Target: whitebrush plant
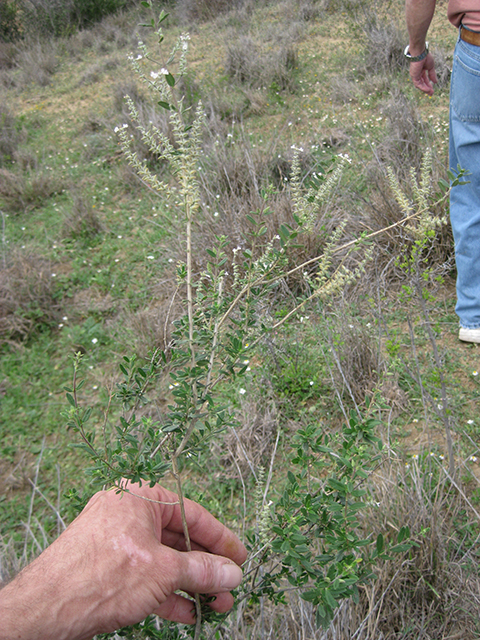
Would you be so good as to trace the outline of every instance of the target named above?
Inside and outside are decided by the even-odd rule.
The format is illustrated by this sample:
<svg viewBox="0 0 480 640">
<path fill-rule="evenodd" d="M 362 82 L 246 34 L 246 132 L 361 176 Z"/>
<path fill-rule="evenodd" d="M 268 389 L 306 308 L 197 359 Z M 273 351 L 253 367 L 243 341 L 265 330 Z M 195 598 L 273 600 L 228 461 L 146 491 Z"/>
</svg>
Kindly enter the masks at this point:
<svg viewBox="0 0 480 640">
<path fill-rule="evenodd" d="M 73 385 L 67 390 L 68 426 L 79 433 L 82 447 L 94 463 L 88 471 L 92 489 L 109 485 L 125 492 L 124 480 L 154 484 L 169 474 L 175 479 L 179 501 L 183 505 L 182 469 L 228 427 L 236 424 L 233 410 L 221 401 L 220 386 L 245 375 L 256 346 L 272 331 L 297 317 L 298 311 L 310 302 L 331 296 L 362 275 L 369 251 L 352 272 L 342 264 L 334 266 L 332 256 L 341 248 L 344 254 L 366 246 L 367 236 L 340 248 L 341 225 L 327 244 L 322 255 L 294 267 L 288 265 L 289 249 L 311 230 L 319 211 L 340 179 L 342 167 L 349 159 L 340 157 L 324 186 L 303 190 L 299 161 L 294 159 L 291 183 L 294 225 L 281 225 L 273 239 L 266 241 L 270 193 L 267 189 L 261 209 L 245 216 L 245 248 L 229 249 L 230 239 L 220 235 L 208 250 L 205 270 L 194 274 L 192 263 L 194 228 L 201 220 L 198 170 L 205 116 L 200 102 L 193 114 L 181 95 L 179 79 L 186 73 L 189 36 L 182 33 L 165 61 L 157 61 L 142 42 L 137 56 L 130 56 L 134 72 L 155 95 L 158 106 L 168 112 L 172 135 L 168 136 L 154 126 L 142 127 L 133 101 L 126 97 L 130 115 L 149 150 L 171 168 L 169 176 L 162 179 L 133 152 L 128 125 L 115 127 L 125 156 L 148 189 L 162 198 L 172 198 L 185 232 L 185 260 L 177 266 L 177 297 L 184 292 L 186 313 L 175 321 L 169 348 L 155 350 L 147 362 L 139 365 L 134 357 L 124 357 L 120 367 L 123 379 L 109 398 L 102 426 L 94 428 L 92 411 L 79 403 L 81 355 L 75 358 Z M 237 593 L 237 603 L 245 599 L 253 603 L 266 596 L 276 603 L 283 602 L 289 589 L 297 589 L 316 609 L 317 624 L 328 626 L 339 603 L 346 598 L 358 598 L 358 586 L 372 577 L 374 563 L 388 555 L 384 538 L 359 537 L 357 513 L 364 507 L 365 483 L 370 473 L 381 463 L 381 442 L 376 436 L 375 401 L 361 418 L 356 412 L 339 433 L 330 434 L 319 424 L 308 424 L 296 433 L 281 496 L 275 503 L 262 498 L 263 474 L 258 473 L 257 530 L 250 537 L 250 557 L 245 567 L 245 581 Z M 282 280 L 295 272 L 304 272 L 308 291 L 279 320 L 270 310 L 270 291 Z M 169 376 L 171 397 L 167 409 L 156 419 L 139 415 L 141 406 L 148 403 L 148 390 Z M 196 637 L 215 637 L 223 618 L 206 610 L 198 594 L 195 598 L 197 624 L 191 632 Z M 180 638 L 178 628 L 150 619 L 123 633 L 132 637 Z M 155 15 L 151 1 L 141 3 L 153 13 L 150 25 L 160 46 L 164 39 L 162 25 L 168 14 Z M 408 530 L 402 527 L 388 553 L 408 549 Z M 184 519 L 184 533 L 188 544 L 188 529 Z"/>
<path fill-rule="evenodd" d="M 432 299 L 428 285 L 435 272 L 435 266 L 429 261 L 429 250 L 439 229 L 448 222 L 447 212 L 437 212 L 436 207 L 443 198 L 441 194 L 435 197 L 431 180 L 432 166 L 432 152 L 428 149 L 423 158 L 418 178 L 414 169 L 410 170 L 410 188 L 413 199 L 409 199 L 392 170 L 388 168 L 388 176 L 391 189 L 400 208 L 408 222 L 405 229 L 410 236 L 411 244 L 405 254 L 397 259 L 397 264 L 407 276 L 407 283 L 402 288 L 402 297 L 407 309 L 411 299 L 419 306 L 433 355 L 436 385 L 428 390 L 422 381 L 419 369 L 415 372 L 407 366 L 407 370 L 419 385 L 422 395 L 444 426 L 449 462 L 449 473 L 452 480 L 455 475 L 455 463 L 452 433 L 452 418 L 448 398 L 444 363 L 438 349 L 437 340 L 434 333 L 428 304 Z M 456 172 L 448 171 L 450 186 L 443 180 L 440 185 L 447 192 L 452 188 L 467 184 L 463 177 L 468 173 L 459 166 Z M 410 318 L 408 318 L 411 336 L 414 336 Z M 440 394 L 441 402 L 438 402 L 436 395 Z"/>
</svg>

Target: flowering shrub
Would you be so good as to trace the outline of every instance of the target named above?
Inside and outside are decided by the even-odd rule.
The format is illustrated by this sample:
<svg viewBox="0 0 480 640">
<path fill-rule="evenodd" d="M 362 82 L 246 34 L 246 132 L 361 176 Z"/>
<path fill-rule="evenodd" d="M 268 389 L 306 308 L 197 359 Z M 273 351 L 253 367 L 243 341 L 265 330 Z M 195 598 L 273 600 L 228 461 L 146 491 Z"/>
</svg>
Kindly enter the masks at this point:
<svg viewBox="0 0 480 640">
<path fill-rule="evenodd" d="M 144 364 L 124 355 L 120 367 L 122 378 L 109 399 L 101 434 L 94 429 L 91 409 L 80 406 L 81 356 L 76 358 L 73 385 L 67 390 L 69 426 L 79 433 L 81 446 L 93 461 L 89 471 L 93 486 L 112 485 L 124 491 L 123 479 L 154 484 L 169 473 L 174 479 L 181 502 L 184 493 L 183 468 L 210 447 L 226 428 L 235 428 L 235 413 L 222 401 L 221 388 L 234 381 L 239 395 L 243 397 L 248 386 L 244 381 L 257 346 L 281 326 L 294 321 L 310 304 L 331 296 L 360 277 L 369 254 L 366 236 L 342 247 L 345 252 L 366 248 L 354 271 L 333 262 L 344 228 L 339 224 L 321 255 L 289 268 L 288 251 L 309 233 L 350 158 L 338 156 L 325 181 L 312 180 L 305 189 L 298 157 L 293 162 L 290 184 L 293 203 L 292 225 L 282 224 L 272 236 L 268 232 L 271 191 L 265 190 L 260 208 L 246 214 L 243 243 L 232 248 L 229 237 L 217 236 L 213 245 L 205 249 L 204 268 L 193 269 L 193 254 L 202 250 L 193 246 L 193 229 L 202 222 L 198 170 L 205 116 L 201 102 L 193 113 L 179 88 L 187 70 L 188 34 L 181 34 L 167 58 L 152 57 L 146 44 L 140 42 L 139 53 L 129 58 L 140 81 L 154 93 L 157 105 L 167 113 L 173 140 L 153 124 L 143 124 L 133 100 L 126 96 L 129 114 L 146 146 L 171 169 L 160 176 L 133 150 L 131 125 L 124 123 L 114 127 L 125 157 L 151 192 L 170 201 L 184 228 L 185 259 L 177 264 L 177 287 L 174 296 L 183 296 L 185 313 L 175 321 L 169 347 L 155 350 Z M 360 585 L 372 577 L 375 563 L 393 553 L 407 550 L 409 529 L 402 527 L 389 547 L 381 534 L 375 538 L 358 534 L 358 515 L 364 507 L 365 481 L 379 462 L 383 446 L 376 435 L 375 397 L 362 415 L 359 411 L 347 417 L 340 433 L 332 433 L 321 425 L 308 422 L 296 433 L 279 498 L 268 500 L 260 472 L 256 500 L 256 531 L 250 535 L 250 557 L 242 590 L 237 594 L 237 601 L 269 598 L 275 603 L 282 602 L 292 587 L 316 608 L 316 624 L 328 626 L 340 602 L 346 598 L 358 599 Z M 305 292 L 278 315 L 272 312 L 269 293 L 293 272 L 303 274 Z M 149 389 L 168 380 L 169 406 L 154 418 L 140 408 L 148 403 Z M 161 27 L 167 16 L 163 11 L 157 16 L 151 1 L 141 3 L 152 12 L 151 25 L 160 46 L 165 38 Z M 197 595 L 195 602 L 197 616 L 196 639 L 202 635 L 202 621 L 216 619 L 213 614 L 206 614 Z M 156 631 L 150 621 L 141 627 L 147 637 L 176 637 L 168 626 Z M 412 220 L 418 213 L 409 209 L 403 222 Z M 418 204 L 424 214 L 425 187 Z M 120 407 L 118 420 L 113 409 Z"/>
</svg>

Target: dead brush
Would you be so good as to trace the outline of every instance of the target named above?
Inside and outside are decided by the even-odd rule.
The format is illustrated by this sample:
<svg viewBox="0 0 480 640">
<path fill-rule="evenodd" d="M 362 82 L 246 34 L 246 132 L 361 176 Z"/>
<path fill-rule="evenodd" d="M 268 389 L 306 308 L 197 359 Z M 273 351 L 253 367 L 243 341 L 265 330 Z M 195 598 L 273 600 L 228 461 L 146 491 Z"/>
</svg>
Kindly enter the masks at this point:
<svg viewBox="0 0 480 640">
<path fill-rule="evenodd" d="M 416 544 L 409 552 L 386 561 L 377 571 L 377 580 L 363 587 L 358 605 L 349 607 L 353 616 L 350 638 L 360 640 L 375 638 L 416 640 L 420 637 L 435 639 L 458 637 L 467 640 L 478 638 L 478 608 L 480 601 L 480 576 L 478 572 L 478 553 L 473 540 L 478 532 L 479 516 L 472 508 L 461 488 L 449 479 L 447 470 L 439 456 L 429 451 L 406 463 L 402 460 L 394 459 L 387 460 L 371 480 L 370 490 L 372 507 L 363 512 L 364 525 L 373 533 L 389 531 L 388 537 L 394 545 L 398 529 L 407 525 Z"/>
<path fill-rule="evenodd" d="M 5 209 L 14 213 L 20 213 L 32 210 L 39 206 L 43 205 L 45 201 L 62 190 L 63 185 L 59 176 L 41 169 L 21 174 L 14 173 L 6 169 L 0 169 L 0 199 L 3 203 Z"/>
<path fill-rule="evenodd" d="M 0 537 L 0 589 L 4 586 L 18 574 L 21 568 L 21 562 L 16 550 L 13 539 L 11 538 L 7 541 Z"/>
<path fill-rule="evenodd" d="M 349 79 L 346 75 L 342 76 L 337 74 L 330 82 L 331 95 L 332 101 L 338 104 L 348 104 L 357 101 L 358 91 L 358 87 L 354 81 Z"/>
<path fill-rule="evenodd" d="M 268 210 L 262 219 L 267 229 L 266 236 L 267 241 L 273 239 L 281 225 L 297 226 L 293 216 L 293 202 L 289 187 L 292 170 L 293 152 L 291 148 L 279 154 L 275 139 L 262 148 L 253 146 L 250 140 L 236 127 L 229 127 L 212 112 L 209 127 L 209 137 L 203 142 L 204 153 L 200 175 L 202 191 L 202 224 L 195 231 L 200 246 L 211 246 L 217 236 L 224 235 L 231 239 L 230 254 L 235 246 L 250 249 L 255 258 L 261 248 L 250 241 L 250 233 L 254 230 L 247 216 L 253 212 L 263 212 L 266 208 L 265 196 L 268 192 Z M 328 200 L 318 207 L 310 228 L 299 236 L 299 241 L 287 250 L 288 265 L 292 268 L 321 254 L 327 241 L 345 215 L 338 194 L 338 189 L 333 187 Z M 325 180 L 335 163 L 320 167 L 314 147 L 306 143 L 305 150 L 298 153 L 299 163 L 305 184 L 312 180 Z M 286 277 L 272 293 L 282 303 L 282 298 L 306 292 L 304 273 L 296 271 Z M 346 259 L 344 255 L 334 256 L 334 265 Z M 197 255 L 197 269 L 205 268 Z"/>
<path fill-rule="evenodd" d="M 364 176 L 372 186 L 368 198 L 352 193 L 348 221 L 348 229 L 353 239 L 363 233 L 374 233 L 382 229 L 386 230 L 372 238 L 375 248 L 368 276 L 376 281 L 375 287 L 383 289 L 404 281 L 406 274 L 398 267 L 410 250 L 415 239 L 408 225 L 399 224 L 405 215 L 394 195 L 387 172 L 392 171 L 404 189 L 406 198 L 410 203 L 415 201 L 411 170 L 419 180 L 424 154 L 431 153 L 431 165 L 429 169 L 429 180 L 432 190 L 431 206 L 428 216 L 445 218 L 446 203 L 434 204 L 440 195 L 435 195 L 436 186 L 446 175 L 445 158 L 438 152 L 430 151 L 429 145 L 432 140 L 431 128 L 422 121 L 413 104 L 401 93 L 395 93 L 380 109 L 387 119 L 386 128 L 382 137 L 373 148 L 374 160 L 366 166 Z M 435 266 L 433 276 L 451 276 L 454 266 L 454 249 L 451 225 L 444 224 L 437 227 L 422 255 L 429 267 Z M 367 278 L 362 284 L 368 285 Z"/>
<path fill-rule="evenodd" d="M 275 46 L 270 46 L 266 52 L 262 46 L 256 43 L 250 35 L 240 35 L 237 39 L 232 41 L 228 44 L 225 65 L 225 70 L 228 76 L 237 83 L 251 87 L 272 86 L 280 90 L 294 92 L 296 88 L 295 69 L 298 65 L 298 53 L 294 42 L 278 40 Z"/>
<path fill-rule="evenodd" d="M 25 43 L 18 55 L 17 64 L 20 70 L 19 77 L 19 83 L 23 86 L 33 83 L 37 84 L 43 87 L 50 84 L 52 75 L 54 74 L 58 66 L 58 44 L 54 39 L 47 40 L 42 40 Z"/>
<path fill-rule="evenodd" d="M 373 19 L 367 20 L 363 23 L 362 27 L 367 43 L 367 49 L 369 54 L 366 59 L 366 64 L 368 71 L 376 73 L 388 69 L 392 71 L 397 71 L 405 66 L 405 62 L 403 54 L 404 49 L 405 35 L 393 22 L 387 22 L 383 19 L 376 16 Z"/>
<path fill-rule="evenodd" d="M 51 263 L 33 250 L 20 250 L 14 252 L 6 258 L 0 272 L 0 344 L 14 340 L 25 340 L 43 325 L 51 325 L 57 322 L 61 311 L 61 306 L 55 295 L 55 289 L 51 275 L 52 271 Z"/>
<path fill-rule="evenodd" d="M 253 4 L 253 0 L 177 0 L 176 5 L 176 16 L 182 22 L 193 22 L 197 20 L 211 20 L 216 18 L 220 14 L 235 10 L 239 10 L 244 9 Z M 256 5 L 261 4 L 264 0 L 261 2 L 255 2 Z"/>
<path fill-rule="evenodd" d="M 380 163 L 375 167 L 371 167 L 367 170 L 372 177 L 374 186 L 368 199 L 363 199 L 353 205 L 353 214 L 349 219 L 349 231 L 358 235 L 366 230 L 370 233 L 383 229 L 387 230 L 373 238 L 375 249 L 368 276 L 362 284 L 366 286 L 374 280 L 376 289 L 383 290 L 397 286 L 405 281 L 405 273 L 400 267 L 413 245 L 414 239 L 409 228 L 399 223 L 405 216 L 391 190 L 385 168 Z M 436 228 L 422 254 L 423 264 L 431 269 L 429 281 L 432 286 L 436 277 L 449 278 L 454 274 L 454 247 L 452 231 L 450 224 L 444 224 Z M 444 174 L 442 159 L 433 156 L 431 184 L 435 185 Z M 444 216 L 446 204 L 433 205 L 430 212 L 431 216 Z M 402 173 L 407 173 L 407 167 L 397 161 L 396 170 Z M 409 183 L 406 179 L 402 184 L 410 199 L 413 195 L 409 189 Z"/>
<path fill-rule="evenodd" d="M 373 259 L 369 268 L 367 276 L 363 284 L 368 287 L 375 281 L 375 287 L 379 290 L 386 290 L 398 287 L 405 281 L 405 274 L 399 266 L 412 245 L 411 235 L 400 225 L 399 225 L 377 236 L 373 240 L 375 248 Z M 379 171 L 375 187 L 369 200 L 362 204 L 361 208 L 364 218 L 361 222 L 357 215 L 352 217 L 352 231 L 361 233 L 366 228 L 373 231 L 389 227 L 399 222 L 403 217 L 386 184 L 386 177 Z M 454 248 L 453 237 L 450 225 L 444 225 L 435 232 L 424 256 L 427 265 L 434 267 L 430 279 L 432 286 L 436 277 L 451 278 L 454 274 Z"/>
<path fill-rule="evenodd" d="M 69 237 L 74 239 L 91 240 L 105 231 L 103 223 L 93 209 L 91 202 L 87 201 L 81 193 L 74 193 L 71 210 L 66 214 L 63 222 L 62 235 L 65 237 Z"/>
<path fill-rule="evenodd" d="M 13 114 L 7 104 L 2 101 L 0 104 L 0 167 L 7 165 L 13 160 L 18 147 L 25 139 L 25 134 L 21 126 L 19 126 Z"/>
<path fill-rule="evenodd" d="M 24 530 L 23 539 L 19 539 L 18 536 L 7 538 L 0 536 L 0 589 L 16 576 L 27 564 L 35 559 L 66 528 L 66 524 L 60 513 L 60 501 L 61 489 L 59 464 L 56 465 L 58 482 L 56 496 L 51 495 L 48 488 L 42 490 L 40 480 L 41 474 L 40 469 L 45 448 L 45 439 L 44 437 L 41 450 L 35 465 L 29 465 L 29 472 L 25 479 L 27 485 L 31 492 L 26 520 L 21 523 Z"/>
<path fill-rule="evenodd" d="M 202 191 L 201 198 L 203 221 L 198 231 L 210 244 L 216 235 L 225 235 L 231 238 L 232 245 L 245 243 L 245 231 L 246 215 L 261 208 L 265 205 L 261 194 L 272 178 L 268 160 L 260 149 L 254 149 L 241 133 L 237 138 L 237 131 L 227 129 L 226 124 L 218 120 L 214 115 L 209 125 L 209 135 L 203 145 L 202 169 L 199 173 Z"/>
<path fill-rule="evenodd" d="M 368 53 L 361 64 L 371 73 L 383 72 L 387 69 L 393 73 L 406 65 L 403 54 L 405 38 L 405 33 L 398 28 L 397 24 L 393 22 L 389 13 L 391 1 L 383 2 L 366 2 L 362 0 L 340 0 L 336 8 L 344 11 L 352 21 L 354 26 Z"/>
<path fill-rule="evenodd" d="M 132 29 L 130 16 L 130 24 L 126 24 L 124 18 L 122 21 L 122 14 L 107 16 L 92 29 L 92 34 L 94 39 L 93 46 L 100 55 L 124 48 L 130 44 L 136 43 L 133 38 L 128 35 Z"/>
<path fill-rule="evenodd" d="M 441 47 L 435 47 L 432 52 L 435 62 L 435 68 L 437 76 L 437 83 L 436 87 L 439 89 L 448 88 L 450 84 L 451 71 L 452 65 L 452 54 Z"/>
<path fill-rule="evenodd" d="M 14 68 L 16 64 L 16 58 L 18 50 L 15 44 L 11 42 L 3 42 L 3 40 L 0 44 L 0 70 L 6 70 Z"/>
<path fill-rule="evenodd" d="M 238 426 L 229 430 L 219 443 L 213 445 L 226 475 L 236 477 L 240 474 L 243 481 L 261 467 L 266 465 L 270 460 L 275 447 L 275 442 L 279 427 L 280 414 L 274 402 L 265 403 L 245 396 L 237 413 Z"/>
<path fill-rule="evenodd" d="M 352 402 L 357 408 L 371 398 L 380 387 L 385 371 L 385 363 L 378 345 L 378 340 L 371 329 L 357 317 L 355 318 L 344 312 L 338 311 L 325 316 L 325 341 L 329 346 L 328 353 L 324 348 L 324 352 L 333 386 L 339 396 L 345 399 L 347 405 Z"/>
<path fill-rule="evenodd" d="M 386 120 L 386 130 L 382 140 L 376 145 L 375 157 L 380 165 L 393 167 L 396 174 L 402 181 L 406 181 L 411 167 L 416 167 L 420 165 L 426 148 L 431 138 L 431 130 L 423 121 L 413 101 L 400 91 L 394 90 L 390 98 L 380 106 L 380 112 Z"/>
<path fill-rule="evenodd" d="M 480 603 L 480 587 L 479 560 L 477 547 L 479 518 L 460 487 L 451 482 L 439 456 L 427 452 L 406 465 L 404 460 L 391 455 L 385 459 L 376 472 L 365 483 L 369 497 L 369 506 L 359 512 L 360 524 L 375 539 L 380 533 L 388 544 L 395 545 L 400 528 L 407 525 L 415 545 L 409 551 L 391 555 L 391 559 L 379 560 L 375 569 L 376 579 L 360 586 L 358 603 L 351 600 L 341 603 L 328 629 L 318 628 L 315 622 L 315 608 L 303 600 L 294 588 L 287 588 L 284 605 L 273 605 L 266 598 L 254 605 L 241 601 L 234 616 L 230 616 L 215 631 L 222 640 L 242 640 L 247 637 L 253 640 L 274 637 L 284 640 L 295 638 L 314 640 L 446 640 L 476 640 L 479 636 L 478 610 Z"/>
<path fill-rule="evenodd" d="M 136 352 L 142 357 L 147 357 L 152 350 L 158 348 L 168 352 L 171 341 L 171 335 L 174 321 L 180 318 L 184 311 L 181 303 L 182 297 L 177 290 L 175 271 L 166 268 L 161 282 L 157 283 L 150 293 L 150 301 L 140 310 L 134 313 L 126 312 L 125 317 L 125 327 L 132 333 Z"/>
</svg>

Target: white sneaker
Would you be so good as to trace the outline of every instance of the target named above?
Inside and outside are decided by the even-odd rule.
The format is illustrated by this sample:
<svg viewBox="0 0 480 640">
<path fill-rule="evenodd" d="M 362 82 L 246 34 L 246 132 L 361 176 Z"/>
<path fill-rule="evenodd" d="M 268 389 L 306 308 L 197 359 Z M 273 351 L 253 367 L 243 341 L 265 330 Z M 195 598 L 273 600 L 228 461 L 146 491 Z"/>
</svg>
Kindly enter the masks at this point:
<svg viewBox="0 0 480 640">
<path fill-rule="evenodd" d="M 480 343 L 480 328 L 475 328 L 473 329 L 460 327 L 459 334 L 459 340 L 466 342 L 475 343 Z"/>
</svg>

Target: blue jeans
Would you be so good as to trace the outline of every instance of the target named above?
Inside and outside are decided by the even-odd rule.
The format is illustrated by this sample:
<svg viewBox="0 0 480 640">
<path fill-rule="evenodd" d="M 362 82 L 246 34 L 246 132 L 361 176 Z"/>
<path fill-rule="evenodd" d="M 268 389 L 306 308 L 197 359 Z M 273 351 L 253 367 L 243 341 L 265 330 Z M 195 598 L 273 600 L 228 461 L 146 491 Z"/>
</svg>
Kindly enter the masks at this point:
<svg viewBox="0 0 480 640">
<path fill-rule="evenodd" d="M 453 188 L 450 197 L 450 215 L 455 245 L 455 254 L 457 270 L 457 299 L 456 312 L 460 320 L 460 325 L 465 328 L 480 328 L 480 46 L 472 45 L 458 39 L 455 49 L 451 83 L 450 106 L 450 168 L 456 170 L 458 164 L 470 173 L 465 179 L 471 181 L 466 185 L 459 185 Z"/>
</svg>

